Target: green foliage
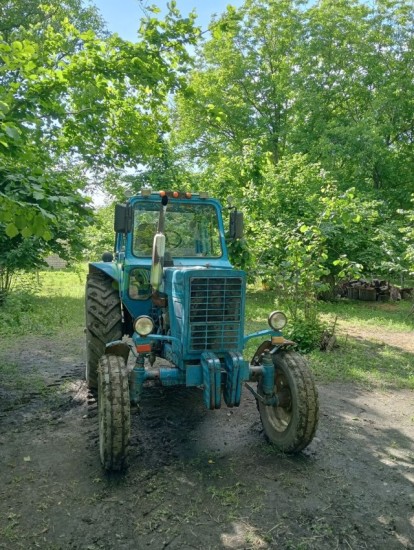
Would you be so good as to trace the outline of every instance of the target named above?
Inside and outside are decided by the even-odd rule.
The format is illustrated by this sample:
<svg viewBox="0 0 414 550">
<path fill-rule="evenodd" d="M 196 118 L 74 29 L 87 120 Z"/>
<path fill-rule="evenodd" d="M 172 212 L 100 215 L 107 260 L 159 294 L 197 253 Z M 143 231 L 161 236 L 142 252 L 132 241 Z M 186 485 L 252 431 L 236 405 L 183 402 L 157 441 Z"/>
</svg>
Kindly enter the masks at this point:
<svg viewBox="0 0 414 550">
<path fill-rule="evenodd" d="M 232 264 L 236 269 L 240 269 L 244 270 L 248 272 L 249 281 L 251 282 L 255 279 L 251 275 L 249 278 L 249 271 L 252 265 L 252 255 L 249 247 L 245 239 L 241 239 L 237 240 L 230 239 L 226 241 L 230 260 Z"/>
<path fill-rule="evenodd" d="M 323 323 L 319 321 L 316 315 L 313 320 L 301 318 L 296 318 L 287 329 L 286 334 L 288 338 L 297 343 L 297 349 L 302 353 L 308 353 L 320 347 L 323 332 L 326 327 Z"/>
<path fill-rule="evenodd" d="M 275 165 L 282 159 L 298 152 L 307 154 L 311 163 L 319 162 L 323 169 L 330 172 L 342 191 L 354 186 L 365 192 L 375 190 L 376 197 L 386 198 L 395 205 L 407 205 L 406 189 L 414 191 L 412 144 L 412 103 L 414 84 L 410 76 L 414 67 L 412 40 L 414 13 L 412 2 L 396 0 L 377 2 L 372 6 L 356 0 L 328 0 L 314 4 L 288 0 L 249 0 L 238 10 L 230 9 L 213 24 L 212 37 L 201 47 L 198 62 L 189 79 L 189 87 L 177 102 L 175 140 L 185 145 L 187 158 L 227 179 L 229 183 L 236 177 L 240 190 L 245 185 L 248 172 L 255 183 L 265 157 Z"/>
<path fill-rule="evenodd" d="M 132 43 L 105 32 L 101 18 L 94 7 L 83 7 L 81 0 L 69 0 L 64 5 L 53 0 L 43 3 L 38 0 L 30 3 L 14 0 L 0 10 L 2 17 L 0 23 L 0 243 L 2 253 L 0 267 L 2 289 L 9 288 L 12 271 L 38 266 L 43 255 L 51 250 L 66 257 L 75 256 L 83 250 L 83 230 L 92 220 L 92 212 L 83 192 L 96 172 L 103 178 L 108 177 L 112 170 L 139 165 L 160 153 L 160 137 L 168 128 L 165 106 L 169 95 L 182 85 L 182 77 L 190 60 L 185 45 L 194 42 L 198 33 L 193 24 L 193 18 L 183 19 L 173 6 L 164 21 L 151 17 L 142 22 L 137 43 Z"/>
<path fill-rule="evenodd" d="M 255 255 L 256 274 L 272 287 L 277 287 L 291 305 L 291 314 L 295 319 L 300 309 L 308 317 L 307 311 L 312 309 L 316 296 L 328 291 L 333 292 L 338 279 L 357 276 L 362 272 L 381 272 L 386 261 L 398 263 L 397 253 L 403 249 L 395 239 L 398 225 L 390 220 L 385 227 L 382 209 L 386 211 L 383 201 L 367 200 L 354 189 L 341 193 L 333 179 L 316 164 L 310 164 L 306 156 L 297 155 L 281 160 L 276 167 L 269 165 L 262 174 L 263 182 L 261 188 L 251 184 L 244 192 L 247 223 L 247 239 Z M 393 222 L 397 226 L 387 234 L 387 230 Z"/>
<path fill-rule="evenodd" d="M 32 238 L 23 239 L 20 235 L 11 239 L 5 236 L 0 234 L 0 304 L 13 285 L 14 279 L 20 271 L 26 270 L 28 266 L 35 267 L 40 267 L 43 263 L 42 256 L 45 252 L 40 239 Z"/>
<path fill-rule="evenodd" d="M 229 195 L 235 196 L 248 219 L 246 241 L 251 253 L 251 265 L 265 282 L 292 296 L 299 293 L 297 305 L 301 311 L 320 293 L 335 295 L 335 284 L 339 278 L 357 276 L 361 273 L 388 277 L 407 273 L 412 252 L 407 248 L 410 231 L 407 227 L 409 218 L 395 215 L 398 208 L 408 210 L 410 194 L 414 191 L 412 144 L 412 105 L 414 86 L 410 77 L 414 63 L 412 36 L 414 10 L 411 2 L 395 0 L 370 5 L 356 0 L 326 1 L 313 4 L 297 1 L 249 0 L 238 10 L 231 8 L 212 24 L 212 37 L 201 46 L 196 65 L 189 76 L 189 87 L 177 98 L 172 141 L 179 149 L 181 160 L 199 186 L 224 199 Z"/>
<path fill-rule="evenodd" d="M 50 193 L 48 186 L 55 177 L 56 168 L 66 156 L 78 163 L 80 159 L 92 168 L 137 165 L 158 152 L 158 135 L 167 129 L 164 104 L 169 93 L 180 85 L 180 73 L 189 59 L 184 44 L 193 41 L 196 35 L 191 19 L 182 20 L 176 11 L 171 12 L 164 21 L 149 19 L 140 26 L 141 38 L 136 44 L 124 41 L 116 35 L 100 38 L 93 30 L 97 25 L 96 17 L 92 18 L 89 28 L 85 30 L 88 12 L 84 10 L 82 20 L 76 11 L 77 3 L 73 0 L 65 10 L 54 8 L 53 4 L 35 4 L 36 18 L 27 26 L 15 26 L 4 36 L 0 35 L 0 206 L 4 213 L 1 220 L 6 224 L 6 235 L 12 237 L 25 230 L 49 240 L 53 235 L 54 209 L 41 200 L 57 201 L 61 194 Z M 75 186 L 65 200 L 79 201 Z M 16 219 L 25 213 L 25 225 L 20 228 Z"/>
<path fill-rule="evenodd" d="M 414 274 L 414 193 L 411 198 L 412 208 L 408 210 L 399 210 L 398 213 L 404 216 L 405 223 L 403 227 L 400 228 L 400 233 L 402 234 L 404 243 L 406 244 L 406 248 L 404 258 L 407 262 L 409 267 L 409 274 L 412 275 Z"/>
<path fill-rule="evenodd" d="M 97 210 L 95 218 L 95 223 L 88 228 L 85 236 L 86 248 L 84 249 L 83 256 L 90 261 L 100 261 L 103 252 L 111 252 L 114 248 L 115 235 L 114 230 L 114 204 L 102 207 Z"/>
</svg>

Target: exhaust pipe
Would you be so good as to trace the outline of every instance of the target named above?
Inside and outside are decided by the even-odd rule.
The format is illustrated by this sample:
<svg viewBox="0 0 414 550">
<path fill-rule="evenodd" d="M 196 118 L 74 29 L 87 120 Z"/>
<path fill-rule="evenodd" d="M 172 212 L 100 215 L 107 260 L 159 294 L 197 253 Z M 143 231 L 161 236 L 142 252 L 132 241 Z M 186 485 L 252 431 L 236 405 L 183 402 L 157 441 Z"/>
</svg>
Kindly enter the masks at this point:
<svg viewBox="0 0 414 550">
<path fill-rule="evenodd" d="M 162 291 L 163 281 L 163 272 L 165 252 L 165 236 L 164 232 L 165 228 L 165 219 L 168 200 L 168 196 L 164 195 L 161 200 L 161 204 L 157 232 L 154 237 L 152 255 L 152 261 L 150 279 L 150 283 L 155 294 Z"/>
</svg>

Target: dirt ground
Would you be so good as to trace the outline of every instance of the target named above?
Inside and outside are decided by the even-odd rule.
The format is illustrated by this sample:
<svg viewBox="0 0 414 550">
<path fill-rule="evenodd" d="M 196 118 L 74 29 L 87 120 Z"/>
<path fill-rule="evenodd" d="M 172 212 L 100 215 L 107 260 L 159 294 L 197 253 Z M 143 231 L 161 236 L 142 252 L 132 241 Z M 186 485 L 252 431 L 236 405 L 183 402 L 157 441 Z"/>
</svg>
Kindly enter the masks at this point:
<svg viewBox="0 0 414 550">
<path fill-rule="evenodd" d="M 204 411 L 199 392 L 149 387 L 144 395 L 142 413 L 133 417 L 130 467 L 125 474 L 105 475 L 100 466 L 98 448 L 97 405 L 86 389 L 83 379 L 84 366 L 83 333 L 71 341 L 27 338 L 0 352 L 1 363 L 11 366 L 0 378 L 0 548 L 83 549 L 282 549 L 386 549 L 414 548 L 414 394 L 408 391 L 366 391 L 354 385 L 336 383 L 319 387 L 321 406 L 320 424 L 312 445 L 298 457 L 288 457 L 277 453 L 265 442 L 253 397 L 245 390 L 241 408 Z M 18 369 L 19 376 L 13 376 L 13 368 Z"/>
</svg>

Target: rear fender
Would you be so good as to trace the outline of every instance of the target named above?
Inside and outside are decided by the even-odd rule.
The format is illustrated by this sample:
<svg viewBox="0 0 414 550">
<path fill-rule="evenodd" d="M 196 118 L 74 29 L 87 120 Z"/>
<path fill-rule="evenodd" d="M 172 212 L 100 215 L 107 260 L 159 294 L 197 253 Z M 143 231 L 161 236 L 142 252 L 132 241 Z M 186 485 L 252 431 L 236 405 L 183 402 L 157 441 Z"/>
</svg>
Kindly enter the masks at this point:
<svg viewBox="0 0 414 550">
<path fill-rule="evenodd" d="M 104 273 L 114 280 L 119 281 L 120 279 L 120 271 L 117 264 L 110 262 L 97 262 L 93 263 L 89 263 L 89 273 L 93 273 L 102 272 Z"/>
<path fill-rule="evenodd" d="M 123 281 L 123 270 L 121 269 L 121 265 L 113 262 L 96 262 L 94 263 L 89 263 L 89 274 L 101 273 L 113 280 L 117 284 L 113 286 L 118 289 L 119 294 L 121 301 L 122 316 L 124 328 L 124 332 L 132 336 L 133 331 L 132 324 L 133 315 L 126 305 L 125 305 L 122 297 Z"/>
</svg>

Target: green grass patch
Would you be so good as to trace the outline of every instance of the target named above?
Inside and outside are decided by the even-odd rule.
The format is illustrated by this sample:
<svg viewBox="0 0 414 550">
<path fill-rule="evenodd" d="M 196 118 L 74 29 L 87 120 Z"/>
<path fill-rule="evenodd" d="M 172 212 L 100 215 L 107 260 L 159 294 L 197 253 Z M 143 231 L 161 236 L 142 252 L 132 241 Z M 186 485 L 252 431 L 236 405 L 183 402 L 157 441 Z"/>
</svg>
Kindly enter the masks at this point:
<svg viewBox="0 0 414 550">
<path fill-rule="evenodd" d="M 22 374 L 21 369 L 18 365 L 12 364 L 0 364 L 0 377 L 2 389 L 7 390 L 15 390 L 24 393 L 29 392 L 44 393 L 48 391 L 48 389 L 43 378 L 40 373 L 33 369 L 31 372 Z"/>
<path fill-rule="evenodd" d="M 48 271 L 39 272 L 33 280 L 33 289 L 28 288 L 27 281 L 21 286 L 17 285 L 16 289 L 9 295 L 0 309 L 0 336 L 22 336 L 26 334 L 48 335 L 63 331 L 67 332 L 82 325 L 84 321 L 84 290 L 86 275 L 86 267 L 82 266 L 78 271 L 62 271 L 58 272 Z"/>
<path fill-rule="evenodd" d="M 307 355 L 319 382 L 348 381 L 370 386 L 389 388 L 393 387 L 414 389 L 414 354 L 394 346 L 369 340 L 360 340 L 353 337 L 338 336 L 339 347 L 331 352 L 314 351 Z M 354 334 L 358 332 L 358 328 L 371 330 L 374 335 L 400 332 L 407 333 L 407 338 L 413 338 L 414 315 L 410 314 L 412 307 L 412 301 L 391 302 L 383 303 L 342 300 L 337 302 L 318 302 L 318 307 L 323 321 L 332 326 L 336 316 L 342 333 L 352 326 Z M 267 327 L 267 316 L 274 309 L 283 309 L 283 304 L 278 303 L 276 293 L 250 289 L 247 296 L 245 333 L 256 331 Z M 250 359 L 263 339 L 250 340 L 246 348 L 245 357 Z"/>
<path fill-rule="evenodd" d="M 412 301 L 406 300 L 398 302 L 369 302 L 346 300 L 342 300 L 335 302 L 318 302 L 318 308 L 323 319 L 328 322 L 333 322 L 336 316 L 340 319 L 342 327 L 350 326 L 375 327 L 397 331 L 411 331 L 414 327 L 414 315 L 409 314 L 413 305 Z"/>
<path fill-rule="evenodd" d="M 369 387 L 380 387 L 384 389 L 401 388 L 414 389 L 414 354 L 383 344 L 367 340 L 357 340 L 353 338 L 341 338 L 339 340 L 339 347 L 332 352 L 313 351 L 307 356 L 318 381 L 322 382 L 343 381 L 356 382 Z"/>
</svg>

